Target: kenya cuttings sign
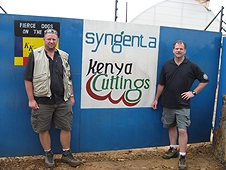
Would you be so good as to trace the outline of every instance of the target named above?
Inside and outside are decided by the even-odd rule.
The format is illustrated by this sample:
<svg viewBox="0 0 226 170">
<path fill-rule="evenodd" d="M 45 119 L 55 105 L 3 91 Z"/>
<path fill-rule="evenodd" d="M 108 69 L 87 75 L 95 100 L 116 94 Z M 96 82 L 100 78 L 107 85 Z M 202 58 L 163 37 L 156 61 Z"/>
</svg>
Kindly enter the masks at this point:
<svg viewBox="0 0 226 170">
<path fill-rule="evenodd" d="M 156 82 L 159 36 L 159 27 L 155 26 L 139 25 L 124 23 L 117 23 L 97 21 L 89 21 L 84 21 L 83 45 L 82 68 L 82 83 L 81 104 L 81 108 L 108 108 L 141 107 L 149 107 L 154 97 Z"/>
</svg>

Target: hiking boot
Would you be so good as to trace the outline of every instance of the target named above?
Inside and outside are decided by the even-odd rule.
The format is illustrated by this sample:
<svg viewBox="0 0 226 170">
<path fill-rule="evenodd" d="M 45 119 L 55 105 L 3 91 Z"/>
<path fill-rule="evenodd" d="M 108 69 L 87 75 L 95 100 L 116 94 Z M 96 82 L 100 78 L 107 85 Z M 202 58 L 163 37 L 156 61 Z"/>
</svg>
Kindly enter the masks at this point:
<svg viewBox="0 0 226 170">
<path fill-rule="evenodd" d="M 186 160 L 185 156 L 180 156 L 179 163 L 178 164 L 179 170 L 186 170 L 187 168 L 186 164 Z"/>
<path fill-rule="evenodd" d="M 175 149 L 171 147 L 170 148 L 162 157 L 163 159 L 167 159 L 174 158 L 178 157 L 179 154 L 177 149 Z"/>
<path fill-rule="evenodd" d="M 71 166 L 75 167 L 81 164 L 81 162 L 75 159 L 72 154 L 70 150 L 66 151 L 63 151 L 61 160 L 63 161 L 61 162 L 67 163 Z"/>
<path fill-rule="evenodd" d="M 54 165 L 54 163 L 53 154 L 51 150 L 45 153 L 45 165 L 48 169 L 48 167 L 53 167 Z"/>
</svg>

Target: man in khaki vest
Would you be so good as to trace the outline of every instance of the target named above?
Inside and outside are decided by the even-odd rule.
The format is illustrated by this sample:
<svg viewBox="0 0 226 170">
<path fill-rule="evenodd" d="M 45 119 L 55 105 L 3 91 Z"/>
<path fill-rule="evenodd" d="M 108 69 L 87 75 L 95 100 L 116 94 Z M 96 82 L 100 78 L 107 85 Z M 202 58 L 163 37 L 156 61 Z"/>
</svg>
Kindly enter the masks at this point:
<svg viewBox="0 0 226 170">
<path fill-rule="evenodd" d="M 32 110 L 31 119 L 31 123 L 34 131 L 38 133 L 39 135 L 40 142 L 45 152 L 45 163 L 46 167 L 53 167 L 54 165 L 53 153 L 51 149 L 51 137 L 49 133 L 49 130 L 51 127 L 52 120 L 55 128 L 60 129 L 60 140 L 62 147 L 62 156 L 61 160 L 66 163 L 74 167 L 79 165 L 81 163 L 74 158 L 71 152 L 70 147 L 70 143 L 71 135 L 70 131 L 72 126 L 72 106 L 74 105 L 75 101 L 73 93 L 72 83 L 70 71 L 70 66 L 68 62 L 68 54 L 61 50 L 55 48 L 58 42 L 58 34 L 56 30 L 52 29 L 47 29 L 44 33 L 44 46 L 33 50 L 29 56 L 24 75 L 25 86 L 29 102 L 29 106 Z"/>
</svg>

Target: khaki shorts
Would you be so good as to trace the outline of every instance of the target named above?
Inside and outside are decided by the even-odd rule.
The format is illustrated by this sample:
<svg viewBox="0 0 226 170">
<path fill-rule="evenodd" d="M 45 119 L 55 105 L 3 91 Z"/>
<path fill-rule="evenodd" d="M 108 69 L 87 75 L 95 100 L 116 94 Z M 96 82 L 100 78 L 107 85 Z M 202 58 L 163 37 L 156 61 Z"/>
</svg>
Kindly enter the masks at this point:
<svg viewBox="0 0 226 170">
<path fill-rule="evenodd" d="M 164 106 L 163 110 L 162 115 L 161 121 L 162 119 L 163 126 L 164 128 L 168 128 L 176 126 L 179 128 L 187 130 L 191 123 L 190 116 L 190 109 L 173 109 L 165 108 Z"/>
<path fill-rule="evenodd" d="M 69 100 L 58 105 L 51 105 L 39 104 L 39 109 L 35 110 L 32 110 L 31 119 L 31 123 L 34 131 L 38 133 L 44 132 L 50 129 L 53 122 L 54 127 L 58 129 L 63 130 L 70 131 L 72 126 L 72 122 L 73 118 L 72 113 L 72 107 L 70 99 Z"/>
</svg>

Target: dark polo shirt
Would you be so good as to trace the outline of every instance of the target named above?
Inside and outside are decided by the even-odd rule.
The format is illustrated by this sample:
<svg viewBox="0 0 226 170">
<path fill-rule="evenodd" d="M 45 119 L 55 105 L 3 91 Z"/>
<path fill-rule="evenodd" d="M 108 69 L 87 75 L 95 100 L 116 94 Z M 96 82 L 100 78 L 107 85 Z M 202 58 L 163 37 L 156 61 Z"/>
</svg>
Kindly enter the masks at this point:
<svg viewBox="0 0 226 170">
<path fill-rule="evenodd" d="M 185 57 L 184 61 L 178 66 L 174 61 L 174 59 L 172 59 L 168 61 L 163 65 L 159 80 L 159 84 L 164 85 L 164 89 L 162 94 L 161 103 L 163 107 L 165 107 L 173 109 L 177 109 L 190 108 L 190 100 L 184 100 L 180 97 L 183 92 L 190 91 L 190 89 L 193 83 L 196 79 L 200 82 L 209 82 L 209 80 L 206 74 L 200 69 L 198 65 L 192 62 Z"/>
</svg>

